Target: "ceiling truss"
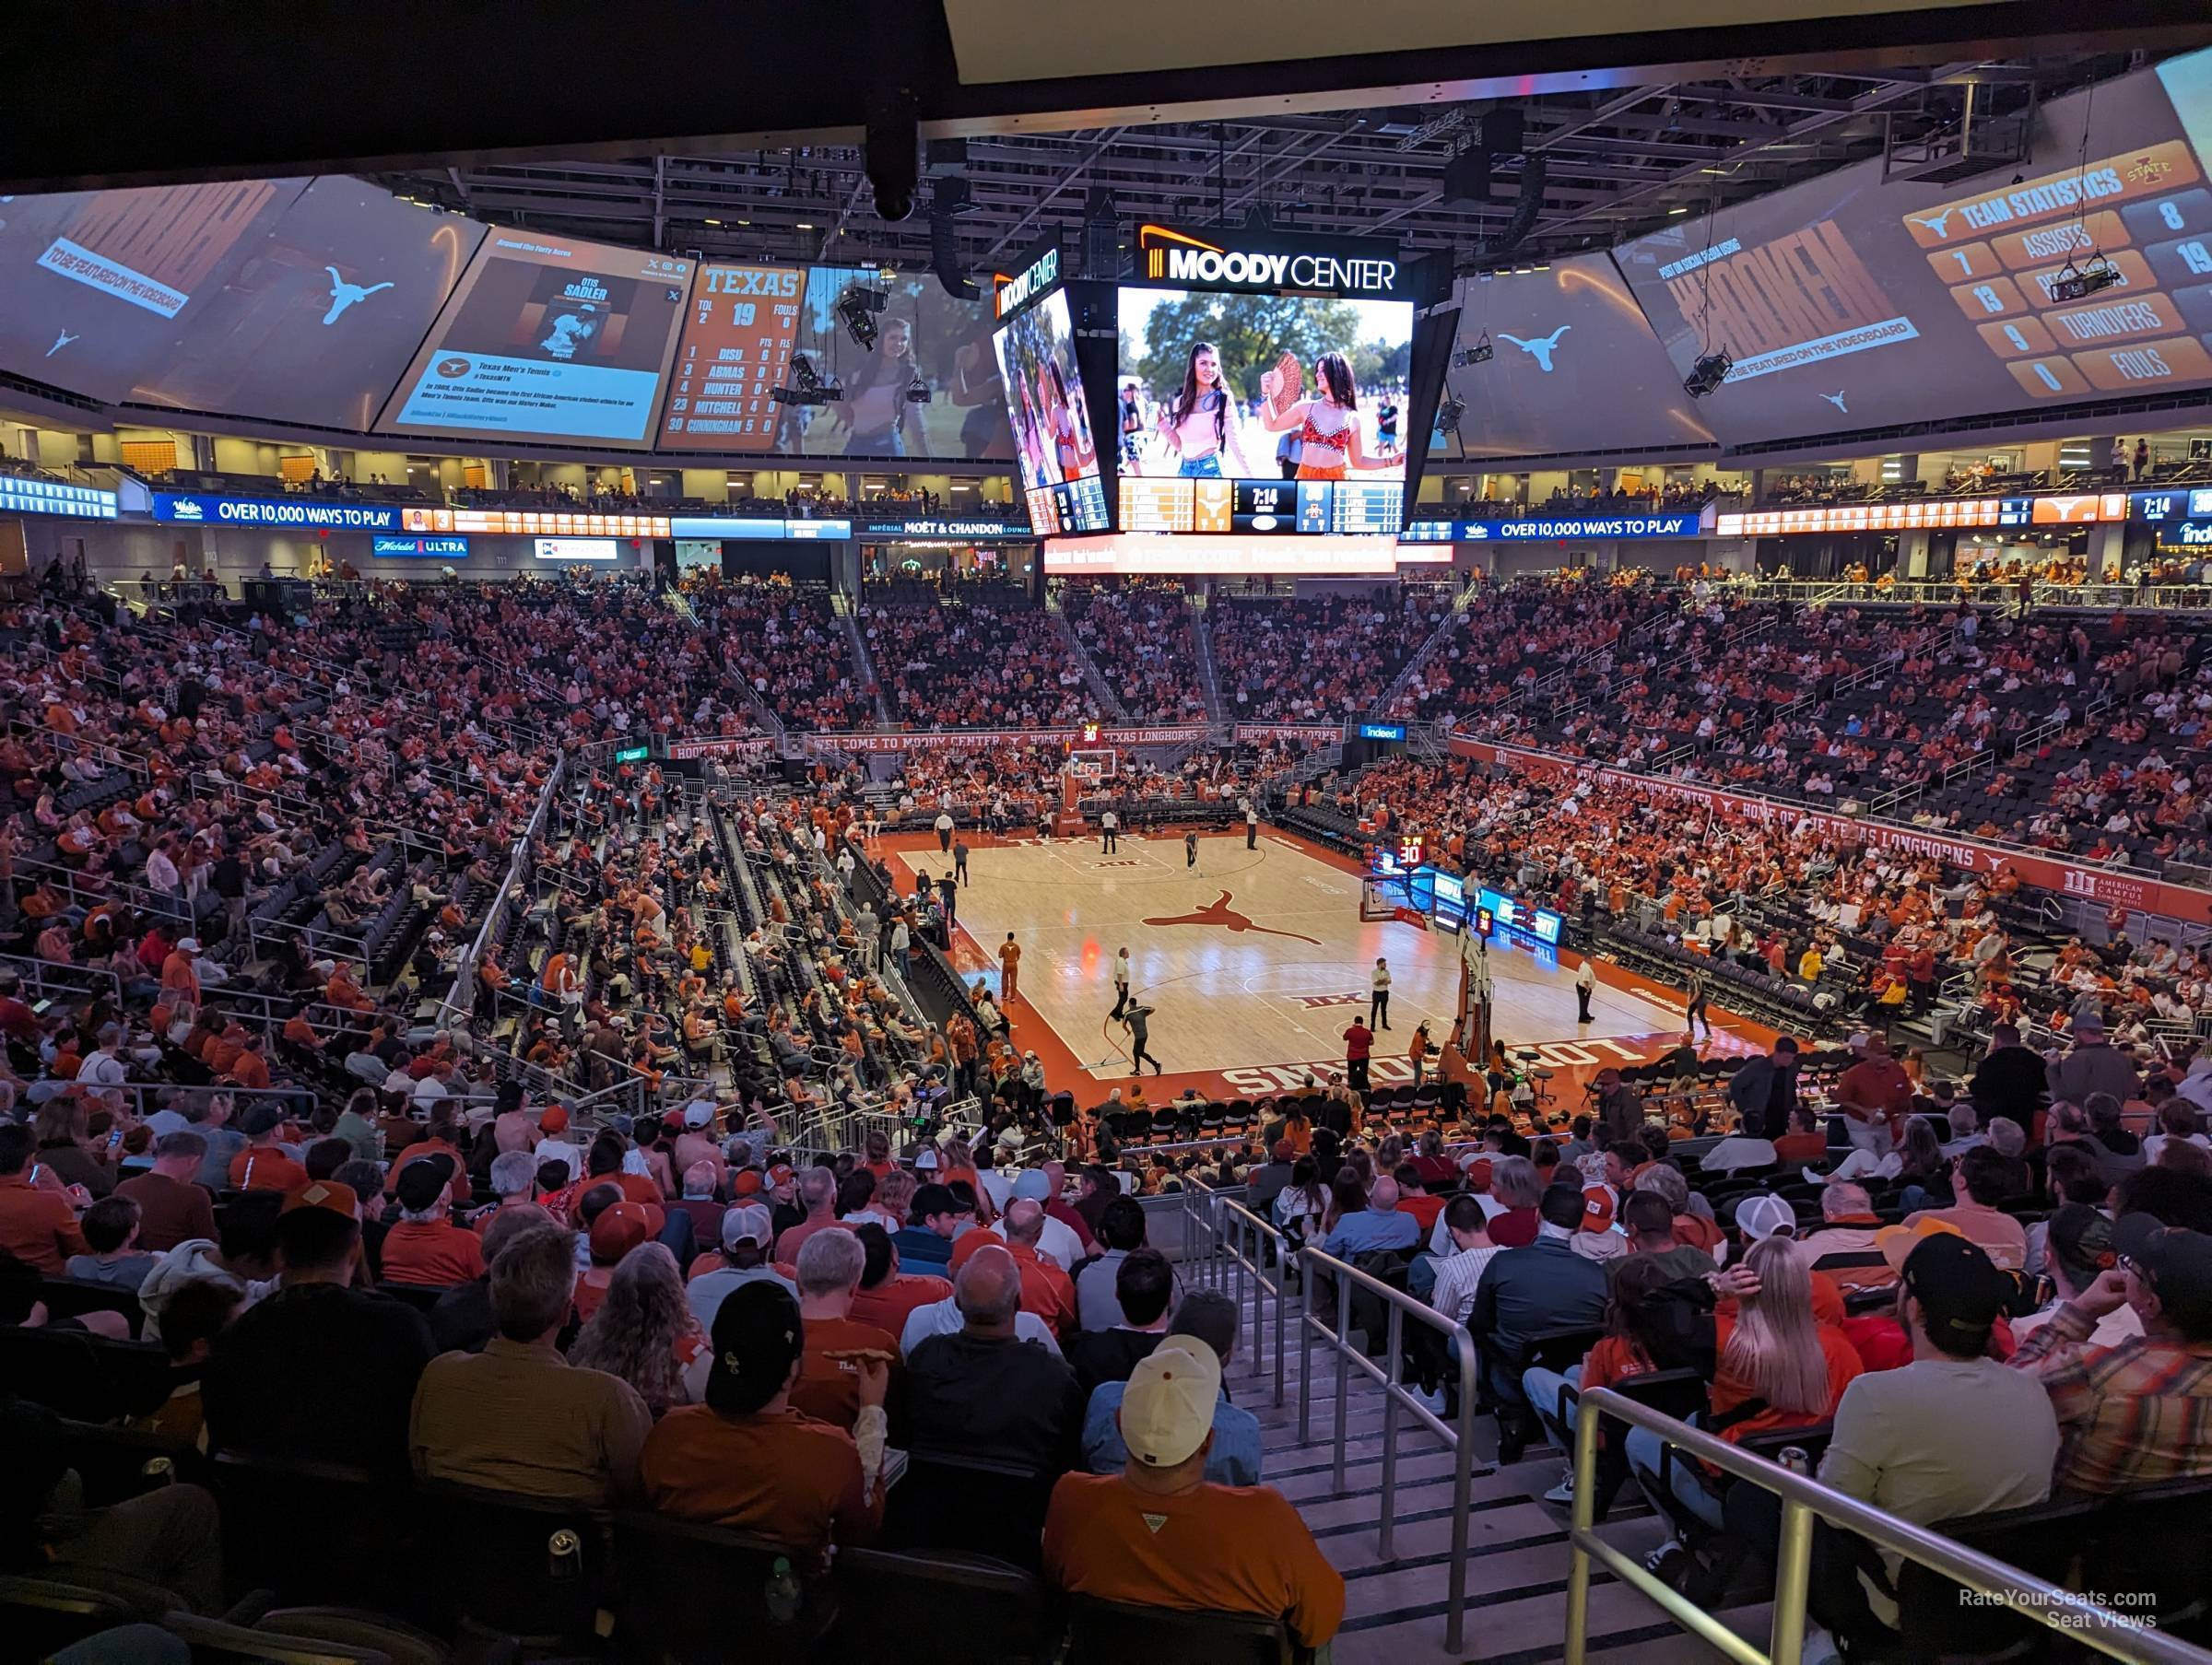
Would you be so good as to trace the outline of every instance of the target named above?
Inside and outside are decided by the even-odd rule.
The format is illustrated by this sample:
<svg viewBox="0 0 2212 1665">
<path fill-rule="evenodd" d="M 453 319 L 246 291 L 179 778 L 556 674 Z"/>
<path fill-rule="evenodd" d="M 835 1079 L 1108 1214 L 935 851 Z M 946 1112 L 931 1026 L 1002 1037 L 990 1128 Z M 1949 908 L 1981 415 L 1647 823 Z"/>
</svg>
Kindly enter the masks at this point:
<svg viewBox="0 0 2212 1665">
<path fill-rule="evenodd" d="M 1517 163 L 1500 164 L 1490 202 L 1445 201 L 1441 176 L 1455 149 L 1476 142 L 1480 115 L 1504 100 L 1454 106 L 1357 110 L 1198 123 L 1117 126 L 1054 135 L 995 135 L 966 142 L 971 205 L 956 222 L 962 260 L 975 273 L 1056 228 L 1088 276 L 1083 231 L 1088 204 L 1106 203 L 1124 246 L 1138 220 L 1236 221 L 1256 208 L 1279 227 L 1352 235 L 1389 232 L 1409 252 L 1444 251 L 1472 265 L 1516 207 Z M 1916 132 L 1950 120 L 1967 82 L 1997 85 L 2000 98 L 2046 98 L 2129 67 L 2126 56 L 2102 56 L 1762 76 L 1741 75 L 1512 100 L 1524 116 L 1524 152 L 1545 158 L 1544 199 L 1535 229 L 1512 257 L 1526 263 L 1612 244 L 1687 214 L 1704 214 L 1881 151 L 1885 122 Z M 535 229 L 716 257 L 927 268 L 932 255 L 927 189 L 913 217 L 895 225 L 877 218 L 858 147 L 818 146 L 709 155 L 664 153 L 626 160 L 528 161 L 379 174 L 383 183 L 429 205 Z"/>
</svg>

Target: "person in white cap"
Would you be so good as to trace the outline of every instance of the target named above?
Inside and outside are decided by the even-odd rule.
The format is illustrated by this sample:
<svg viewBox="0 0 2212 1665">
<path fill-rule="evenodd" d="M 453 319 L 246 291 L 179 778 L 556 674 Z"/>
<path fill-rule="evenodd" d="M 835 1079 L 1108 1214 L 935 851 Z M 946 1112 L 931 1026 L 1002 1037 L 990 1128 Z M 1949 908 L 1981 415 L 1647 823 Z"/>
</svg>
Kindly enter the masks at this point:
<svg viewBox="0 0 2212 1665">
<path fill-rule="evenodd" d="M 1290 1503 L 1271 1488 L 1224 1486 L 1204 1479 L 1221 1387 L 1221 1367 L 1211 1348 L 1193 1336 L 1171 1335 L 1135 1367 L 1123 1394 L 1117 1425 L 1129 1458 L 1118 1475 L 1066 1474 L 1054 1488 L 1042 1537 L 1042 1559 L 1047 1577 L 1070 1593 L 1148 1607 L 1247 1613 L 1286 1620 L 1298 1647 L 1312 1650 L 1330 1641 L 1344 1619 L 1345 1585 Z"/>
<path fill-rule="evenodd" d="M 1748 1246 L 1776 1236 L 1794 1237 L 1796 1234 L 1796 1214 L 1791 1204 L 1780 1197 L 1762 1193 L 1745 1198 L 1736 1207 L 1735 1224 Z"/>
<path fill-rule="evenodd" d="M 180 939 L 171 953 L 166 956 L 160 969 L 160 984 L 165 993 L 180 996 L 196 1005 L 200 1001 L 202 985 L 197 964 L 202 952 L 200 943 L 195 937 L 186 936 Z"/>
<path fill-rule="evenodd" d="M 773 1281 L 797 1297 L 797 1287 L 768 1260 L 774 1238 L 771 1211 L 760 1203 L 747 1203 L 728 1209 L 721 1224 L 721 1265 L 697 1273 L 686 1286 L 686 1301 L 702 1328 L 711 1332 L 716 1312 L 728 1295 L 747 1282 Z"/>
</svg>

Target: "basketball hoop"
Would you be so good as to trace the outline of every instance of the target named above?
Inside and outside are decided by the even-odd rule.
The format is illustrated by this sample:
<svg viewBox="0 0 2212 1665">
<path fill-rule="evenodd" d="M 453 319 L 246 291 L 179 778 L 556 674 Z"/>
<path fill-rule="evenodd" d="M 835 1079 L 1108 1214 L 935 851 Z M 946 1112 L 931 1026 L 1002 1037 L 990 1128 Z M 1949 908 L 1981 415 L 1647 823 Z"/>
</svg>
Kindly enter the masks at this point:
<svg viewBox="0 0 2212 1665">
<path fill-rule="evenodd" d="M 1078 748 L 1070 749 L 1066 764 L 1067 771 L 1077 779 L 1093 781 L 1112 779 L 1118 775 L 1117 752 L 1112 748 Z"/>
</svg>

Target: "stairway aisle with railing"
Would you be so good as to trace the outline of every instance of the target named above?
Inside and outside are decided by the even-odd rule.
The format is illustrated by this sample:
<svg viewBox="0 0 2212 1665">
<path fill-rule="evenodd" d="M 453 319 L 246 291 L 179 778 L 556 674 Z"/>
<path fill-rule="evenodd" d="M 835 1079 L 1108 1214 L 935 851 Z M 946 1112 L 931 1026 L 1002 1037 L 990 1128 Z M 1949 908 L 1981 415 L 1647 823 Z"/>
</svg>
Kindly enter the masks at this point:
<svg viewBox="0 0 2212 1665">
<path fill-rule="evenodd" d="M 838 614 L 847 635 L 855 673 L 864 686 L 871 690 L 878 723 L 885 728 L 892 727 L 893 718 L 854 613 L 840 605 Z"/>
<path fill-rule="evenodd" d="M 1049 596 L 1045 609 L 1072 662 L 1083 676 L 1087 686 L 1097 704 L 1095 709 L 1119 723 L 1130 721 L 1129 712 L 1118 698 L 1099 667 L 1085 649 L 1055 596 Z"/>
<path fill-rule="evenodd" d="M 1464 592 L 1435 628 L 1400 669 L 1395 677 L 1371 708 L 1376 713 L 1386 715 L 1392 713 L 1409 685 L 1449 639 L 1459 631 L 1465 622 L 1466 599 Z"/>
<path fill-rule="evenodd" d="M 1464 1606 L 1456 1637 L 1451 1624 L 1458 1477 L 1456 1450 L 1407 1399 L 1385 1392 L 1382 1366 L 1362 1369 L 1363 1332 L 1349 1354 L 1333 1347 L 1339 1297 L 1320 1293 L 1310 1307 L 1301 1277 L 1284 1284 L 1274 1270 L 1275 1239 L 1227 1195 L 1194 1192 L 1186 1197 L 1181 1257 L 1185 1285 L 1218 1289 L 1238 1301 L 1243 1320 L 1224 1384 L 1234 1402 L 1253 1412 L 1263 1429 L 1263 1480 L 1294 1504 L 1327 1559 L 1346 1579 L 1346 1617 L 1332 1649 L 1335 1665 L 1443 1665 L 1447 1660 L 1538 1665 L 1564 1657 L 1571 1553 L 1569 1507 L 1541 1500 L 1562 1475 L 1567 1457 L 1536 1445 L 1520 1463 L 1499 1465 L 1494 1419 L 1483 1413 L 1461 1420 L 1471 1440 L 1465 1476 Z M 1590 1657 L 1665 1665 L 1711 1660 L 1713 1655 L 1620 1580 L 1599 1569 L 1590 1577 Z M 1639 1561 L 1665 1537 L 1665 1526 L 1625 1487 L 1599 1530 L 1606 1542 Z M 1721 1615 L 1744 1636 L 1763 1644 L 1771 1604 L 1761 1601 Z M 1407 1296 L 1377 1353 L 1421 1325 Z"/>
<path fill-rule="evenodd" d="M 1225 728 L 1234 721 L 1227 709 L 1219 686 L 1210 629 L 1210 602 L 1204 596 L 1187 597 L 1191 611 L 1191 630 L 1194 644 L 1200 684 L 1209 722 L 1218 728 Z"/>
</svg>

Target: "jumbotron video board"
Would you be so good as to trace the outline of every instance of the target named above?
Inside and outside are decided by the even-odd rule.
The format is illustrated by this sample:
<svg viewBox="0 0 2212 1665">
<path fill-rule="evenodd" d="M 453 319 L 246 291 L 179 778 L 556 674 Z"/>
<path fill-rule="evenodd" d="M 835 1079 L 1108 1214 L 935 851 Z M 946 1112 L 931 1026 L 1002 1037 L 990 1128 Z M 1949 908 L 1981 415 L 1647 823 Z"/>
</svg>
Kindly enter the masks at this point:
<svg viewBox="0 0 2212 1665">
<path fill-rule="evenodd" d="M 1085 382 L 1077 365 L 1072 311 L 1067 292 L 1060 286 L 1061 252 L 1049 241 L 1018 264 L 1018 270 L 994 288 L 993 306 L 1000 323 L 993 334 L 993 349 L 1004 393 L 1030 526 L 1043 534 L 1102 533 L 1108 528 L 1106 488 Z"/>
<path fill-rule="evenodd" d="M 1405 510 L 1415 307 L 1394 243 L 1252 228 L 1194 228 L 1147 223 L 1138 228 L 1135 277 L 1112 290 L 1111 317 L 1115 332 L 1112 453 L 1115 537 L 1108 546 L 1045 548 L 1047 571 L 1196 571 L 1390 570 Z M 1332 554 L 1304 539 L 1346 539 Z"/>
</svg>

